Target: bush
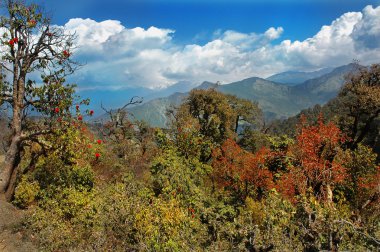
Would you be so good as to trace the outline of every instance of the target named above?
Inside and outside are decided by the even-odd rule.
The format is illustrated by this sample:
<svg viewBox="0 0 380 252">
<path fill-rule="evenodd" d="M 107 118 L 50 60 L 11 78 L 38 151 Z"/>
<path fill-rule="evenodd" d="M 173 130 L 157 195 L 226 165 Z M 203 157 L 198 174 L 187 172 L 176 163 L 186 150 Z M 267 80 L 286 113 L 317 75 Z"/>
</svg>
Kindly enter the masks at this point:
<svg viewBox="0 0 380 252">
<path fill-rule="evenodd" d="M 33 181 L 34 182 L 29 182 L 25 176 L 24 176 L 21 181 L 17 186 L 15 190 L 15 193 L 13 203 L 18 206 L 22 208 L 25 208 L 31 205 L 36 199 L 40 191 L 40 187 L 38 183 L 39 182 Z"/>
</svg>

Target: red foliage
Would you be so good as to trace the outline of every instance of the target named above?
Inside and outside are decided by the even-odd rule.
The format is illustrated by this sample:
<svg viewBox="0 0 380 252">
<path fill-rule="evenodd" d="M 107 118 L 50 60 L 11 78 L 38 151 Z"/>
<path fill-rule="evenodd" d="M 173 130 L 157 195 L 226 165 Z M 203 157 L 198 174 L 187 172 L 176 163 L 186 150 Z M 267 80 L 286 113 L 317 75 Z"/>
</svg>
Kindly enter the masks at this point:
<svg viewBox="0 0 380 252">
<path fill-rule="evenodd" d="M 308 179 L 316 181 L 322 181 L 326 183 L 338 183 L 343 181 L 346 176 L 346 170 L 341 164 L 334 161 L 337 149 L 345 140 L 343 135 L 338 127 L 332 123 L 324 124 L 320 117 L 316 126 L 307 126 L 303 127 L 297 137 L 296 147 L 299 152 L 302 166 Z"/>
<path fill-rule="evenodd" d="M 296 200 L 295 199 L 294 196 L 297 195 L 297 185 L 303 184 L 301 183 L 303 182 L 299 181 L 300 176 L 296 176 L 298 175 L 291 172 L 288 173 L 285 173 L 281 175 L 280 179 L 276 181 L 276 183 L 275 187 L 278 192 L 286 198 L 292 201 Z"/>
<path fill-rule="evenodd" d="M 347 176 L 346 168 L 334 158 L 339 150 L 340 146 L 346 139 L 338 127 L 332 123 L 323 124 L 323 118 L 320 116 L 316 125 L 307 125 L 304 117 L 301 117 L 301 122 L 295 144 L 291 146 L 289 155 L 293 158 L 292 165 L 287 174 L 282 174 L 280 179 L 276 182 L 276 188 L 287 197 L 291 197 L 298 193 L 305 193 L 308 188 L 312 188 L 314 192 L 327 198 L 330 192 L 328 190 L 332 190 L 335 185 L 342 183 Z"/>
<path fill-rule="evenodd" d="M 273 175 L 267 168 L 265 164 L 267 155 L 269 154 L 269 150 L 264 148 L 254 154 L 248 152 L 240 148 L 235 141 L 231 139 L 227 139 L 220 148 L 214 150 L 212 155 L 213 159 L 212 165 L 214 169 L 214 178 L 222 187 L 227 186 L 231 187 L 235 190 L 242 192 L 245 191 L 244 196 L 247 196 L 248 191 L 248 187 L 253 187 L 254 190 L 267 190 L 273 187 Z"/>
</svg>

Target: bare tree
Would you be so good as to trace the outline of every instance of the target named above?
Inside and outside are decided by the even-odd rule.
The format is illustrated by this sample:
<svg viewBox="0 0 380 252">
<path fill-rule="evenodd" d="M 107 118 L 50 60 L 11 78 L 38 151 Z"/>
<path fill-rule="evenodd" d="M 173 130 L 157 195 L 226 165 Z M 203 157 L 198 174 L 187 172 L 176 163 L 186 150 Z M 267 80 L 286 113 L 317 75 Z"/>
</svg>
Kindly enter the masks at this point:
<svg viewBox="0 0 380 252">
<path fill-rule="evenodd" d="M 127 107 L 133 105 L 140 104 L 143 102 L 143 98 L 138 96 L 135 96 L 130 99 L 131 100 L 121 107 L 113 110 L 111 109 L 106 109 L 101 103 L 101 108 L 105 111 L 110 120 L 109 121 L 105 126 L 108 131 L 107 133 L 102 132 L 109 137 L 113 136 L 116 137 L 115 141 L 122 140 L 124 139 L 118 139 L 119 137 L 124 138 L 127 131 L 126 126 L 127 118 L 128 113 L 126 110 Z"/>
</svg>

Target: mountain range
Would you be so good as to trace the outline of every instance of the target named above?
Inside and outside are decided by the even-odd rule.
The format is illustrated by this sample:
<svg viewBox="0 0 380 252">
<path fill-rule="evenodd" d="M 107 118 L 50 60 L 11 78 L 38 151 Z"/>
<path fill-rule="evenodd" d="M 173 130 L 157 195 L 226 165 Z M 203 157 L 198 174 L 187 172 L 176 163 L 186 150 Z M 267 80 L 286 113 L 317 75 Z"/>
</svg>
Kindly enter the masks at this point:
<svg viewBox="0 0 380 252">
<path fill-rule="evenodd" d="M 265 79 L 275 82 L 290 85 L 295 85 L 300 84 L 310 79 L 317 78 L 321 76 L 331 72 L 335 68 L 323 68 L 317 71 L 308 72 L 292 71 L 283 72 L 278 74 L 273 75 Z"/>
<path fill-rule="evenodd" d="M 265 114 L 266 120 L 283 119 L 295 115 L 303 109 L 319 104 L 324 104 L 331 99 L 335 97 L 344 83 L 344 79 L 346 75 L 354 70 L 355 64 L 349 64 L 332 69 L 327 68 L 314 72 L 286 72 L 274 75 L 266 79 L 254 77 L 231 83 L 222 85 L 218 85 L 205 81 L 195 89 L 206 89 L 212 87 L 223 93 L 235 95 L 238 97 L 256 101 Z M 167 119 L 165 113 L 170 106 L 177 106 L 181 104 L 187 96 L 188 92 L 175 92 L 168 96 L 154 99 L 128 109 L 135 119 L 147 121 L 152 127 L 166 127 Z M 97 120 L 106 118 L 106 115 L 101 115 Z M 302 83 L 294 84 L 302 80 Z"/>
</svg>

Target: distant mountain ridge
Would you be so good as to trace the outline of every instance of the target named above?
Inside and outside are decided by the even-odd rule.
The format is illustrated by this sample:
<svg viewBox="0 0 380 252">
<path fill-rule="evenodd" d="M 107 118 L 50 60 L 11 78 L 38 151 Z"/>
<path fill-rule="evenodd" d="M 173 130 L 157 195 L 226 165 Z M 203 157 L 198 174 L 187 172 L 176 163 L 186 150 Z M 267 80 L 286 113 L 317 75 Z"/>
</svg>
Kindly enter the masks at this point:
<svg viewBox="0 0 380 252">
<path fill-rule="evenodd" d="M 295 85 L 300 84 L 310 79 L 317 78 L 323 75 L 330 73 L 335 68 L 324 68 L 317 71 L 307 72 L 293 71 L 289 71 L 276 74 L 271 76 L 267 78 L 266 79 L 274 82 L 291 85 Z"/>
<path fill-rule="evenodd" d="M 168 108 L 173 105 L 177 106 L 182 103 L 187 96 L 187 93 L 181 93 L 177 92 L 172 94 L 167 97 L 155 99 L 140 105 L 132 107 L 129 110 L 135 119 L 139 120 L 143 120 L 149 123 L 153 127 L 167 127 L 167 121 L 166 112 Z"/>
<path fill-rule="evenodd" d="M 335 97 L 344 83 L 344 76 L 354 70 L 354 65 L 350 64 L 344 66 L 338 67 L 319 77 L 309 79 L 300 84 L 292 86 L 256 77 L 249 78 L 228 84 L 222 85 L 218 85 L 214 83 L 205 81 L 195 89 L 207 89 L 212 87 L 224 93 L 258 102 L 268 120 L 286 118 L 295 115 L 303 109 L 319 104 L 323 104 Z M 165 113 L 169 106 L 179 106 L 189 94 L 177 92 L 169 96 L 152 100 L 140 105 L 129 108 L 129 111 L 133 114 L 136 119 L 145 121 L 154 127 L 167 127 L 167 119 Z"/>
</svg>

